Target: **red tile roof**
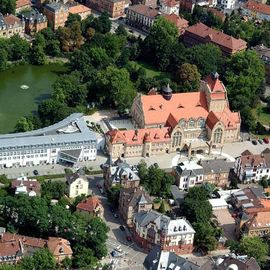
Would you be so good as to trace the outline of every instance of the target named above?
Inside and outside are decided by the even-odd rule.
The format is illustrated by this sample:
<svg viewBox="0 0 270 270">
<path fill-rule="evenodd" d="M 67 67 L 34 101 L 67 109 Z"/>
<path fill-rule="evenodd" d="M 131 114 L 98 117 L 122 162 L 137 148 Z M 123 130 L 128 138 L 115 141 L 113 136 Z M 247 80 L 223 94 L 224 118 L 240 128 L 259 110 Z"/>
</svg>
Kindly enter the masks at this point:
<svg viewBox="0 0 270 270">
<path fill-rule="evenodd" d="M 16 9 L 26 7 L 31 6 L 31 0 L 17 0 L 16 3 Z"/>
<path fill-rule="evenodd" d="M 39 194 L 41 189 L 41 186 L 39 182 L 38 181 L 24 180 L 23 181 L 19 180 L 13 180 L 12 183 L 12 188 L 14 189 L 22 184 L 27 187 L 27 191 L 28 193 L 32 191 L 33 191 L 37 194 Z"/>
<path fill-rule="evenodd" d="M 17 17 L 11 14 L 6 16 L 5 15 L 4 19 L 6 23 L 6 24 L 11 25 L 13 25 L 17 23 L 17 24 L 21 24 L 21 20 Z"/>
<path fill-rule="evenodd" d="M 106 134 L 109 138 L 112 144 L 117 143 L 125 143 L 128 145 L 140 145 L 144 143 L 145 142 L 169 142 L 170 140 L 170 128 L 168 127 L 164 127 L 162 128 L 151 128 L 147 129 L 129 130 L 124 131 L 116 130 L 112 130 L 106 133 Z"/>
<path fill-rule="evenodd" d="M 91 197 L 90 197 L 84 200 L 78 204 L 76 208 L 78 209 L 76 210 L 81 210 L 89 212 L 94 212 L 94 210 L 98 207 L 96 206 L 101 205 L 101 202 L 98 197 L 94 196 L 93 196 Z"/>
<path fill-rule="evenodd" d="M 192 26 L 191 26 L 186 29 L 185 34 L 188 33 L 198 36 L 205 39 L 205 41 L 207 41 L 218 45 L 229 49 L 233 51 L 235 51 L 242 50 L 246 48 L 246 43 L 245 41 L 241 39 L 237 39 L 224 33 L 214 29 L 207 26 L 202 23 L 198 23 Z"/>
<path fill-rule="evenodd" d="M 169 7 L 175 7 L 179 6 L 179 2 L 177 2 L 174 0 L 166 0 L 162 1 L 162 3 L 163 4 Z"/>
<path fill-rule="evenodd" d="M 261 13 L 265 14 L 270 15 L 270 5 L 264 4 L 251 0 L 249 0 L 244 7 L 245 8 L 255 12 Z"/>
<path fill-rule="evenodd" d="M 72 249 L 71 249 L 69 241 L 65 239 L 56 237 L 49 237 L 48 241 L 47 242 L 47 246 L 48 248 L 54 256 L 72 255 L 73 253 Z"/>
<path fill-rule="evenodd" d="M 226 17 L 224 13 L 221 11 L 215 8 L 213 8 L 211 7 L 206 10 L 209 12 L 210 12 L 217 17 L 218 17 L 223 21 L 224 21 Z"/>
<path fill-rule="evenodd" d="M 159 11 L 148 6 L 141 4 L 137 4 L 139 5 L 133 5 L 128 7 L 128 9 L 134 11 L 134 12 L 145 16 L 145 17 L 154 18 L 159 15 Z"/>
<path fill-rule="evenodd" d="M 0 256 L 14 256 L 18 253 L 22 251 L 21 250 L 20 244 L 18 240 L 11 240 L 7 242 L 3 242 L 1 239 L 0 244 Z"/>
<path fill-rule="evenodd" d="M 83 5 L 79 4 L 74 6 L 69 7 L 69 13 L 75 14 L 79 14 L 91 12 L 91 9 Z"/>
<path fill-rule="evenodd" d="M 169 15 L 165 14 L 164 16 L 166 19 L 176 25 L 176 27 L 180 30 L 184 29 L 188 27 L 188 24 L 189 22 L 183 18 L 182 18 L 174 13 Z"/>
</svg>

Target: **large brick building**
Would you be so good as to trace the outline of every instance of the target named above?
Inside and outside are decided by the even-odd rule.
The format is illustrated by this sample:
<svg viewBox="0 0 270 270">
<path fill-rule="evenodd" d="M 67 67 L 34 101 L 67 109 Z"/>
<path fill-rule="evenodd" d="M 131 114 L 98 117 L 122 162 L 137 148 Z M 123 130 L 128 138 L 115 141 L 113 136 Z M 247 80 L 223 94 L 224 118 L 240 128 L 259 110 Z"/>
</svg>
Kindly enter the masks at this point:
<svg viewBox="0 0 270 270">
<path fill-rule="evenodd" d="M 125 0 L 86 0 L 86 5 L 92 9 L 94 9 L 100 12 L 106 12 L 108 13 L 110 17 L 115 18 L 120 17 L 124 15 L 124 13 L 126 2 Z"/>
<path fill-rule="evenodd" d="M 224 56 L 232 55 L 238 52 L 246 50 L 247 44 L 243 39 L 237 39 L 222 32 L 214 29 L 207 26 L 202 23 L 198 23 L 191 26 L 186 29 L 183 35 L 183 40 L 186 46 L 190 47 L 195 45 L 202 44 L 210 43 L 218 46 L 221 50 Z"/>
<path fill-rule="evenodd" d="M 57 30 L 59 26 L 60 27 L 64 27 L 69 14 L 69 11 L 68 6 L 65 5 L 61 3 L 52 3 L 44 6 L 43 12 L 47 17 L 49 25 L 50 26 L 54 29 L 52 30 Z"/>
<path fill-rule="evenodd" d="M 148 212 L 140 212 L 135 215 L 133 220 L 134 226 L 134 237 L 136 242 L 146 250 L 149 251 L 156 245 L 160 245 L 161 250 L 168 251 L 172 251 L 178 254 L 184 254 L 191 253 L 193 249 L 193 243 L 195 232 L 193 228 L 189 222 L 184 218 L 172 219 L 155 211 L 152 210 Z"/>
<path fill-rule="evenodd" d="M 229 110 L 229 105 L 226 88 L 220 80 L 217 73 L 213 73 L 204 79 L 201 83 L 199 92 L 179 93 L 173 94 L 169 86 L 165 87 L 160 95 L 155 91 L 150 91 L 148 95 L 139 94 L 135 99 L 131 110 L 132 120 L 136 129 L 132 130 L 111 130 L 105 134 L 107 152 L 111 154 L 112 158 L 124 157 L 141 156 L 147 157 L 153 155 L 186 150 L 190 156 L 194 152 L 210 151 L 214 147 L 220 147 L 227 143 L 238 141 L 240 137 L 240 113 Z"/>
</svg>

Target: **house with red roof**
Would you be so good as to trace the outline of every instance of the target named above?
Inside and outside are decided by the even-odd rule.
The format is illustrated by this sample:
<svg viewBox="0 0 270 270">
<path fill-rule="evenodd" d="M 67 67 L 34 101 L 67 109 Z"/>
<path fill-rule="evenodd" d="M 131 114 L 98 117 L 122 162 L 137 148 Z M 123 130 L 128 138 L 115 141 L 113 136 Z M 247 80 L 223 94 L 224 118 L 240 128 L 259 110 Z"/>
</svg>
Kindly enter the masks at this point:
<svg viewBox="0 0 270 270">
<path fill-rule="evenodd" d="M 167 20 L 171 22 L 177 27 L 179 34 L 179 35 L 183 34 L 186 28 L 188 28 L 189 24 L 189 22 L 185 19 L 181 17 L 180 16 L 173 13 L 174 14 L 167 15 L 167 14 L 163 16 L 167 19 Z"/>
<path fill-rule="evenodd" d="M 95 196 L 91 196 L 79 203 L 76 207 L 77 212 L 92 214 L 96 215 L 98 217 L 102 218 L 104 214 L 104 209 L 99 198 Z"/>
<path fill-rule="evenodd" d="M 111 158 L 140 156 L 147 157 L 153 155 L 168 153 L 183 150 L 187 150 L 190 156 L 191 152 L 211 151 L 212 148 L 221 147 L 226 143 L 234 142 L 240 140 L 240 125 L 241 121 L 239 112 L 232 112 L 229 107 L 226 88 L 220 80 L 218 73 L 212 73 L 201 82 L 199 91 L 186 93 L 172 93 L 172 89 L 168 85 L 162 89 L 161 95 L 154 89 L 151 90 L 148 95 L 140 94 L 135 98 L 132 106 L 131 113 L 133 124 L 136 129 L 130 130 L 110 130 L 105 135 L 107 152 L 111 154 Z"/>
<path fill-rule="evenodd" d="M 246 2 L 246 4 L 242 7 L 241 11 L 242 15 L 247 16 L 253 19 L 270 21 L 270 5 L 265 4 L 252 0 L 250 0 Z"/>
<path fill-rule="evenodd" d="M 202 23 L 198 23 L 191 26 L 186 29 L 183 37 L 183 41 L 186 46 L 191 47 L 195 45 L 202 44 L 210 43 L 218 46 L 221 50 L 224 56 L 232 55 L 238 52 L 246 50 L 247 44 L 244 40 L 235 38 L 220 31 L 214 29 Z"/>
</svg>

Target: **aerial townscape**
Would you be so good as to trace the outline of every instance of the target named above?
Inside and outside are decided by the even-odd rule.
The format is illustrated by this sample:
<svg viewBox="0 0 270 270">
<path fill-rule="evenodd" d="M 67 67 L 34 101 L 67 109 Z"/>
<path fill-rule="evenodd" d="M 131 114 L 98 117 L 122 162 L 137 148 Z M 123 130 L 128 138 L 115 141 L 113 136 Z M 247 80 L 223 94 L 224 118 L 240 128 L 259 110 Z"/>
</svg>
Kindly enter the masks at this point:
<svg viewBox="0 0 270 270">
<path fill-rule="evenodd" d="M 0 0 L 0 270 L 229 270 L 270 270 L 270 0 Z"/>
</svg>

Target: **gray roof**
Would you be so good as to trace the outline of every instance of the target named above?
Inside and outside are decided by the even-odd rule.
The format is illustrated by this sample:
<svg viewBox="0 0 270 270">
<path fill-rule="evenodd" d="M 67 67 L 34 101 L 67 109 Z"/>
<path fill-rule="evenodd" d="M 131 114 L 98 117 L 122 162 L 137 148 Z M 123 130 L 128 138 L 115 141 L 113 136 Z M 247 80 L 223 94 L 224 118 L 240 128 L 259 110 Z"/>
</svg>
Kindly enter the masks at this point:
<svg viewBox="0 0 270 270">
<path fill-rule="evenodd" d="M 161 251 L 160 247 L 161 246 L 157 245 L 150 251 L 145 259 L 144 263 L 144 267 L 148 270 L 155 270 L 168 269 L 175 270 L 179 269 L 184 270 L 199 270 L 200 266 L 197 265 L 189 261 L 188 261 L 184 258 L 175 254 L 176 253 L 165 251 Z M 162 269 L 161 267 L 162 264 Z"/>
<path fill-rule="evenodd" d="M 21 133 L 16 133 L 10 134 L 0 135 L 0 150 L 12 150 L 12 147 L 18 147 L 42 145 L 43 148 L 44 145 L 57 144 L 63 144 L 67 143 L 78 142 L 82 143 L 91 141 L 91 142 L 96 144 L 96 137 L 94 132 L 90 131 L 83 119 L 82 114 L 78 113 L 74 113 L 65 119 L 55 124 L 48 127 L 32 131 Z M 77 127 L 77 131 L 72 133 L 59 133 L 59 130 L 71 124 Z"/>
<path fill-rule="evenodd" d="M 125 162 L 117 162 L 117 165 L 112 166 L 111 168 L 111 172 L 112 176 L 111 177 L 111 181 L 117 183 L 119 182 L 126 177 L 127 177 L 128 181 L 135 181 L 140 180 L 139 176 L 137 174 L 135 170 L 134 172 L 133 166 L 131 166 Z"/>
<path fill-rule="evenodd" d="M 86 179 L 85 172 L 81 167 L 80 169 L 73 174 L 71 175 L 67 175 L 66 178 L 68 184 L 72 184 L 75 180 L 79 178 L 83 178 Z"/>
<path fill-rule="evenodd" d="M 62 8 L 63 8 L 67 11 L 68 11 L 68 7 L 65 5 L 61 3 L 57 2 L 52 2 L 54 3 L 46 4 L 44 8 L 45 8 L 52 11 L 52 12 L 56 12 L 60 10 Z"/>
<path fill-rule="evenodd" d="M 126 204 L 129 206 L 135 207 L 136 205 L 141 204 L 152 204 L 152 200 L 148 193 L 144 190 L 141 188 L 125 188 L 121 189 L 120 193 L 125 195 Z M 122 197 L 122 195 L 119 196 Z"/>
<path fill-rule="evenodd" d="M 258 186 L 254 187 L 256 186 L 251 186 L 250 189 L 254 195 L 258 198 L 265 198 L 264 190 L 262 186 Z"/>
<path fill-rule="evenodd" d="M 180 205 L 183 201 L 185 196 L 187 193 L 188 192 L 184 191 L 179 190 L 179 189 L 176 185 L 172 185 L 171 187 L 171 191 L 173 198 L 176 202 L 177 203 Z"/>
<path fill-rule="evenodd" d="M 41 13 L 37 10 L 29 10 L 31 11 L 22 12 L 20 16 L 20 17 L 26 21 L 28 21 L 32 22 L 32 23 L 36 21 L 39 22 L 45 22 L 47 21 L 47 17 Z"/>
<path fill-rule="evenodd" d="M 2 13 L 0 13 L 0 28 L 6 28 L 7 26 L 6 22 L 5 21 L 4 17 Z"/>
<path fill-rule="evenodd" d="M 204 173 L 221 173 L 226 172 L 228 173 L 234 166 L 234 162 L 229 162 L 225 159 L 214 159 L 212 160 L 202 160 L 200 161 L 200 165 L 203 167 Z"/>
</svg>

